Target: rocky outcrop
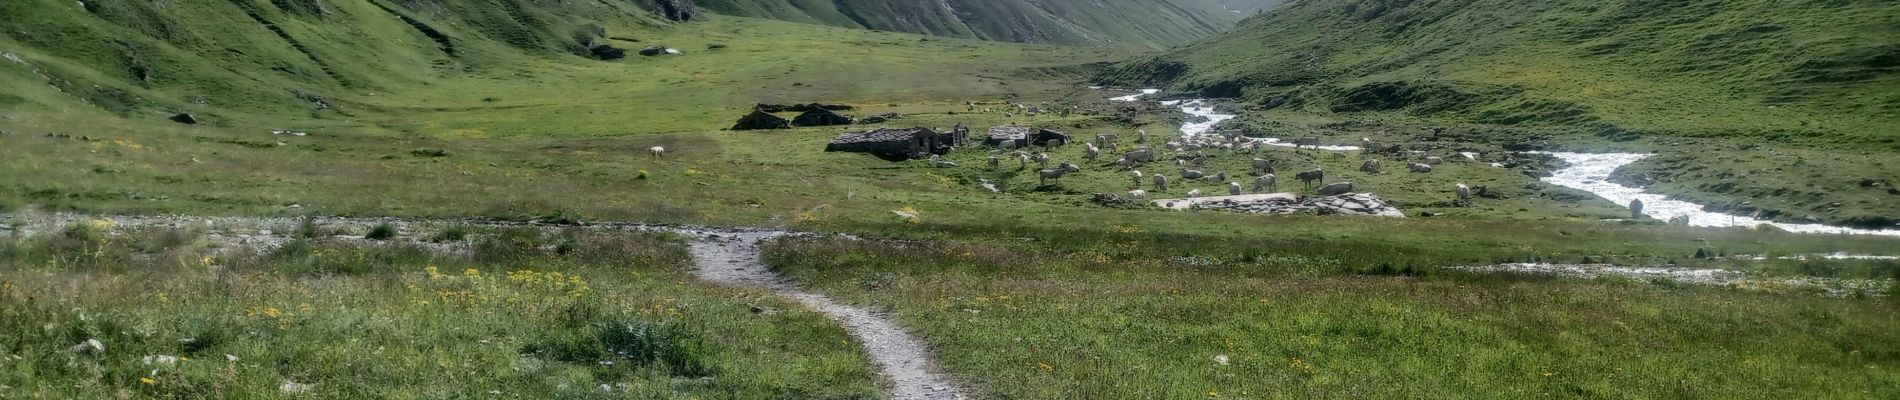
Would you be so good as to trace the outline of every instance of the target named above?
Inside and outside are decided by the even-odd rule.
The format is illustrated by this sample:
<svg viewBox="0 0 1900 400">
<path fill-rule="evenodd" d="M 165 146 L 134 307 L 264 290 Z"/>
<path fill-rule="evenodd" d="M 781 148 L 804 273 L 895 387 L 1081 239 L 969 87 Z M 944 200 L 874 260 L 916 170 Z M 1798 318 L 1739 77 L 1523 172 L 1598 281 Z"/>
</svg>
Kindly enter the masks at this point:
<svg viewBox="0 0 1900 400">
<path fill-rule="evenodd" d="M 1322 215 L 1365 215 L 1404 218 L 1404 213 L 1377 196 L 1369 193 L 1352 193 L 1334 196 L 1312 197 L 1297 200 L 1285 197 L 1257 196 L 1250 198 L 1244 196 L 1240 199 L 1213 199 L 1196 203 L 1193 208 L 1198 209 L 1219 210 L 1250 213 L 1279 214 L 1314 213 Z"/>
<path fill-rule="evenodd" d="M 754 130 L 787 129 L 791 127 L 791 121 L 764 111 L 755 111 L 741 118 L 731 129 L 734 130 Z"/>
<path fill-rule="evenodd" d="M 653 5 L 655 12 L 662 17 L 674 22 L 687 22 L 696 18 L 698 14 L 697 5 L 691 0 L 649 0 Z"/>
</svg>

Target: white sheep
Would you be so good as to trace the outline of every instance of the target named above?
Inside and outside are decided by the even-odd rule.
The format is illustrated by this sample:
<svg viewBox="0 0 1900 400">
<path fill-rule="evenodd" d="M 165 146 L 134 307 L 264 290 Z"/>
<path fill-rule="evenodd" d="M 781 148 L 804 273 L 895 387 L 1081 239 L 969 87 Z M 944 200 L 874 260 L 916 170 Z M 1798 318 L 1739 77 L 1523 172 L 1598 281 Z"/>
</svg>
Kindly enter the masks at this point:
<svg viewBox="0 0 1900 400">
<path fill-rule="evenodd" d="M 1138 188 L 1143 182 L 1144 175 L 1140 170 L 1136 170 L 1131 172 L 1131 177 L 1133 181 L 1133 186 Z"/>
<path fill-rule="evenodd" d="M 1045 153 L 1039 152 L 1035 154 L 1035 161 L 1043 168 L 1047 169 L 1050 161 L 1051 161 L 1049 156 Z"/>
<path fill-rule="evenodd" d="M 1187 198 L 1197 198 L 1202 195 L 1202 191 L 1199 189 L 1191 189 L 1187 194 Z"/>
<path fill-rule="evenodd" d="M 1201 179 L 1206 176 L 1203 171 L 1188 169 L 1181 169 L 1181 175 L 1183 179 Z"/>
<path fill-rule="evenodd" d="M 1167 192 L 1168 180 L 1164 174 L 1154 174 L 1152 179 L 1155 187 L 1155 192 L 1162 193 Z"/>
<path fill-rule="evenodd" d="M 1252 169 L 1257 173 L 1275 173 L 1272 160 L 1257 158 L 1252 159 Z"/>
<path fill-rule="evenodd" d="M 1100 149 L 1094 144 L 1087 144 L 1085 148 L 1085 154 L 1084 158 L 1092 162 L 1096 160 L 1100 153 Z"/>
<path fill-rule="evenodd" d="M 1147 134 L 1145 130 L 1138 130 L 1137 143 L 1145 143 L 1147 139 Z"/>
<path fill-rule="evenodd" d="M 648 149 L 650 158 L 664 158 L 665 148 L 661 146 L 655 146 Z"/>
<path fill-rule="evenodd" d="M 1069 173 L 1079 172 L 1079 167 L 1069 163 L 1062 163 L 1057 169 L 1047 169 L 1039 171 L 1039 175 L 1043 184 L 1046 185 L 1048 180 L 1053 179 L 1059 183 L 1060 178 Z"/>
<path fill-rule="evenodd" d="M 995 155 L 990 155 L 988 158 L 988 165 L 992 168 L 997 168 L 1000 164 L 1000 158 Z"/>
<path fill-rule="evenodd" d="M 1459 183 L 1455 186 L 1456 190 L 1457 200 L 1462 203 L 1470 201 L 1471 195 L 1471 191 L 1470 187 L 1463 183 Z"/>
<path fill-rule="evenodd" d="M 1432 165 L 1436 165 L 1441 164 L 1445 161 L 1440 157 L 1430 156 L 1424 158 L 1425 164 Z"/>
<path fill-rule="evenodd" d="M 1383 172 L 1381 160 L 1376 159 L 1368 160 L 1363 163 L 1360 169 L 1363 172 L 1374 174 L 1379 174 Z"/>
<path fill-rule="evenodd" d="M 1027 153 L 1017 153 L 1017 157 L 1019 161 L 1019 169 L 1023 169 L 1027 168 L 1027 164 L 1030 162 L 1031 158 Z"/>
<path fill-rule="evenodd" d="M 1428 173 L 1433 171 L 1433 167 L 1431 165 L 1419 163 L 1414 163 L 1409 166 L 1410 171 L 1417 173 Z"/>
<path fill-rule="evenodd" d="M 1213 176 L 1210 180 L 1217 182 L 1227 181 L 1227 175 L 1224 171 Z"/>
<path fill-rule="evenodd" d="M 1241 195 L 1243 192 L 1241 184 L 1237 182 L 1230 182 L 1228 186 L 1229 195 Z"/>
<path fill-rule="evenodd" d="M 1133 200 L 1140 200 L 1144 199 L 1146 195 L 1146 191 L 1139 189 L 1128 191 L 1129 198 Z"/>
<path fill-rule="evenodd" d="M 1273 174 L 1266 174 L 1256 178 L 1253 187 L 1253 192 L 1258 193 L 1262 192 L 1264 189 L 1277 190 L 1277 177 Z"/>
</svg>

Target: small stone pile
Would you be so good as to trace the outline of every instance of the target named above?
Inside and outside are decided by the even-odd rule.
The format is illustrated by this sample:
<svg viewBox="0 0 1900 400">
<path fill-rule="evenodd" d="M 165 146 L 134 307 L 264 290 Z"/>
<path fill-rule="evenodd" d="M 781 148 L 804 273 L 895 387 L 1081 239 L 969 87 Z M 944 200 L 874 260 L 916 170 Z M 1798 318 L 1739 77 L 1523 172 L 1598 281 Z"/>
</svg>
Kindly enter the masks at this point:
<svg viewBox="0 0 1900 400">
<path fill-rule="evenodd" d="M 1368 215 L 1404 218 L 1403 212 L 1374 194 L 1366 193 L 1349 193 L 1336 196 L 1312 197 L 1296 200 L 1277 198 L 1245 201 L 1229 200 L 1207 202 L 1196 204 L 1197 208 L 1251 213 L 1284 214 L 1306 213 L 1310 212 L 1322 215 Z"/>
</svg>

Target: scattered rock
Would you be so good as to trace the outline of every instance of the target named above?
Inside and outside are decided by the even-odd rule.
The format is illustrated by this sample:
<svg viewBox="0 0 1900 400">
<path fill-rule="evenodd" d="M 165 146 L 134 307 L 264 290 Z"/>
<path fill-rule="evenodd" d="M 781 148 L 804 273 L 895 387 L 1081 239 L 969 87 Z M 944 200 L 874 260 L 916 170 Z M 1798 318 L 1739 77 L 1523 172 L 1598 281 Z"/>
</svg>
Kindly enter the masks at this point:
<svg viewBox="0 0 1900 400">
<path fill-rule="evenodd" d="M 1405 217 L 1403 212 L 1375 195 L 1368 193 L 1351 193 L 1337 196 L 1313 197 L 1295 200 L 1290 197 L 1269 197 L 1241 200 L 1227 199 L 1199 202 L 1194 208 L 1252 213 L 1275 214 L 1313 213 L 1325 215 L 1369 215 L 1401 218 Z"/>
<path fill-rule="evenodd" d="M 884 123 L 901 117 L 901 115 L 894 113 L 889 113 L 867 117 L 859 121 L 859 123 L 866 124 L 875 124 Z"/>
<path fill-rule="evenodd" d="M 184 124 L 196 124 L 201 121 L 193 115 L 188 113 L 181 113 L 173 116 L 169 119 L 172 121 Z"/>
<path fill-rule="evenodd" d="M 759 110 L 770 113 L 791 112 L 807 112 L 813 110 L 819 109 L 835 111 L 848 111 L 855 110 L 855 107 L 848 105 L 824 104 L 818 103 L 785 105 L 760 103 L 754 107 Z"/>
<path fill-rule="evenodd" d="M 728 46 L 724 44 L 709 44 L 706 48 L 710 50 L 723 49 L 728 47 Z"/>
<path fill-rule="evenodd" d="M 606 44 L 600 44 L 590 48 L 589 51 L 593 56 L 601 60 L 616 60 L 625 58 L 626 55 L 623 49 L 616 48 Z"/>
<path fill-rule="evenodd" d="M 1428 173 L 1433 171 L 1434 169 L 1431 165 L 1419 163 L 1414 163 L 1409 166 L 1410 172 L 1421 173 Z"/>
<path fill-rule="evenodd" d="M 641 56 L 646 56 L 677 55 L 682 53 L 675 49 L 661 45 L 657 45 L 644 48 L 638 52 Z"/>
</svg>

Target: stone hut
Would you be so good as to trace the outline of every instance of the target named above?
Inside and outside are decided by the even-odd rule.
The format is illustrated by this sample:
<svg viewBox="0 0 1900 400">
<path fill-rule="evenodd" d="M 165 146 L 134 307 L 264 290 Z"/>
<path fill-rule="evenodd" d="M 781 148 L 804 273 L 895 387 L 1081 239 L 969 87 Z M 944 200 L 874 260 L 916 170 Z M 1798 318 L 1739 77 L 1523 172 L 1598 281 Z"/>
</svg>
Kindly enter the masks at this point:
<svg viewBox="0 0 1900 400">
<path fill-rule="evenodd" d="M 1046 129 L 1038 129 L 1036 133 L 1029 138 L 1029 143 L 1038 146 L 1050 145 L 1061 146 L 1067 145 L 1070 141 L 1070 135 L 1063 132 Z"/>
<path fill-rule="evenodd" d="M 792 121 L 792 125 L 803 127 L 846 125 L 855 124 L 855 119 L 837 114 L 828 109 L 818 108 L 814 108 L 803 113 L 795 117 Z"/>
<path fill-rule="evenodd" d="M 899 160 L 922 157 L 932 154 L 946 154 L 955 147 L 968 144 L 968 129 L 960 127 L 953 131 L 940 133 L 927 128 L 916 128 L 879 128 L 871 131 L 855 132 L 847 132 L 839 136 L 827 145 L 826 152 L 858 152 L 874 154 L 887 159 Z"/>
<path fill-rule="evenodd" d="M 1029 144 L 1029 135 L 1031 131 L 1031 127 L 1016 125 L 1000 125 L 989 128 L 983 144 L 995 147 L 1002 147 L 1005 143 L 1014 142 L 1013 147 L 1027 147 Z"/>
<path fill-rule="evenodd" d="M 741 118 L 731 129 L 734 130 L 755 130 L 778 129 L 787 129 L 791 127 L 791 121 L 764 111 L 755 110 L 755 111 Z"/>
</svg>

